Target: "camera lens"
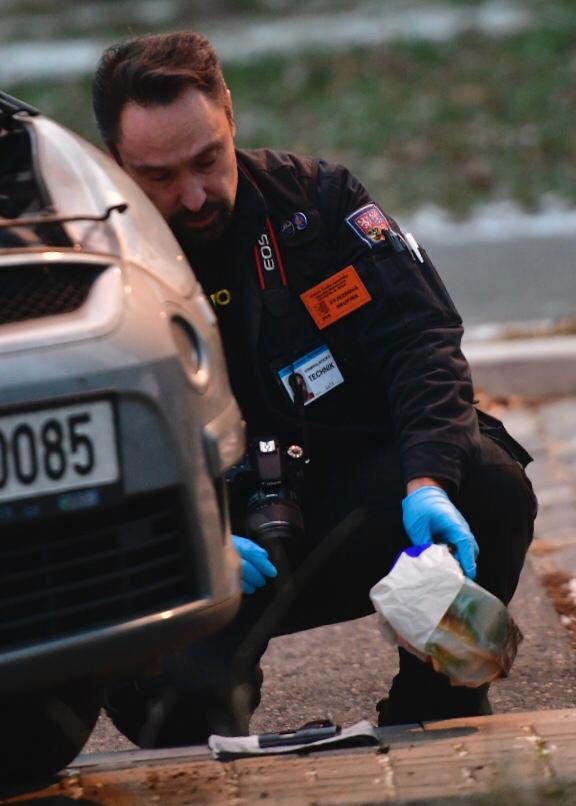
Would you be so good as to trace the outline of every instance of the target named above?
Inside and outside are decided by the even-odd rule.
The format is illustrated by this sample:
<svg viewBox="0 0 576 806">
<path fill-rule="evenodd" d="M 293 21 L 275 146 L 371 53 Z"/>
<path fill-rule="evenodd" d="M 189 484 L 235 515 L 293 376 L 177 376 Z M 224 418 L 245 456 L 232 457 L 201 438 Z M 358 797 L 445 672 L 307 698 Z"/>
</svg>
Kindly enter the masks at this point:
<svg viewBox="0 0 576 806">
<path fill-rule="evenodd" d="M 247 510 L 246 525 L 248 536 L 260 543 L 274 540 L 300 539 L 303 535 L 303 520 L 300 508 L 289 492 L 284 489 L 280 489 L 273 493 L 258 491 L 250 499 Z"/>
</svg>

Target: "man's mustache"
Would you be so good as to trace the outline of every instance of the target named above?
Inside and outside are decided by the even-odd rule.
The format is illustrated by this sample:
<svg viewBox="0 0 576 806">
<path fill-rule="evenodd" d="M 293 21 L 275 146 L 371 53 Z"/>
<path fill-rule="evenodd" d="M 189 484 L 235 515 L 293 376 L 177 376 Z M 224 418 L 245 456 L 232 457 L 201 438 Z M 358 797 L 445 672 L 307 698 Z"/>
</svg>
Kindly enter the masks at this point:
<svg viewBox="0 0 576 806">
<path fill-rule="evenodd" d="M 220 201 L 211 201 L 204 204 L 200 210 L 196 212 L 192 212 L 184 208 L 171 216 L 169 222 L 172 227 L 178 229 L 186 226 L 187 223 L 196 223 L 205 219 L 214 212 L 223 213 L 228 213 L 228 205 Z"/>
</svg>

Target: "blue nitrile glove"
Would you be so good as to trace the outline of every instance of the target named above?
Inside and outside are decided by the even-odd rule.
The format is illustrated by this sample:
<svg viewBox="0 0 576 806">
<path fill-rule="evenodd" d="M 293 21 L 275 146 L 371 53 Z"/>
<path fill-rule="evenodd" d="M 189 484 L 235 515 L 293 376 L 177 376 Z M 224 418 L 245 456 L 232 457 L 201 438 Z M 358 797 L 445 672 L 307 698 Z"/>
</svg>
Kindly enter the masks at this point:
<svg viewBox="0 0 576 806">
<path fill-rule="evenodd" d="M 240 536 L 232 535 L 232 541 L 242 560 L 241 566 L 242 572 L 242 589 L 244 593 L 251 594 L 255 592 L 257 588 L 263 587 L 267 581 L 266 577 L 275 578 L 278 572 L 276 568 L 269 559 L 267 551 L 263 548 L 251 540 Z"/>
<path fill-rule="evenodd" d="M 472 579 L 476 576 L 476 558 L 479 552 L 477 543 L 465 519 L 452 503 L 443 488 L 432 486 L 424 486 L 409 494 L 402 502 L 404 527 L 412 543 L 418 546 L 432 543 L 434 539 L 449 544 L 455 548 L 455 555 L 466 576 Z"/>
</svg>

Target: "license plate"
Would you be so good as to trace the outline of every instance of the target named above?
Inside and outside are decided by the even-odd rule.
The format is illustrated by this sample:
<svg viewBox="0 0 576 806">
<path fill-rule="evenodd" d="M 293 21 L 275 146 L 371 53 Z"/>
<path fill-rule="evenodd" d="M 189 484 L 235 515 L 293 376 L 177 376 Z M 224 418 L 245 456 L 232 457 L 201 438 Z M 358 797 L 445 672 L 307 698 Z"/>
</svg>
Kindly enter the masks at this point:
<svg viewBox="0 0 576 806">
<path fill-rule="evenodd" d="M 0 417 L 0 502 L 113 483 L 119 479 L 119 470 L 113 406 L 108 399 L 73 405 L 24 412 Z"/>
</svg>

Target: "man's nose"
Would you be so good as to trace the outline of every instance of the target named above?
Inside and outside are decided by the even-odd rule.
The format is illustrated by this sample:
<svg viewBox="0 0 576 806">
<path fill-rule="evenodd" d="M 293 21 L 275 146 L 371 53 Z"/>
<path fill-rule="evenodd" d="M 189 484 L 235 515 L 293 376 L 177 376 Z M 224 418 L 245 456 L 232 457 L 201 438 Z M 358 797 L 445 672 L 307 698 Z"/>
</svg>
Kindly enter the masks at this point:
<svg viewBox="0 0 576 806">
<path fill-rule="evenodd" d="M 180 188 L 180 202 L 184 208 L 193 213 L 199 212 L 207 198 L 206 192 L 200 179 L 195 177 L 188 176 L 183 181 Z"/>
</svg>

